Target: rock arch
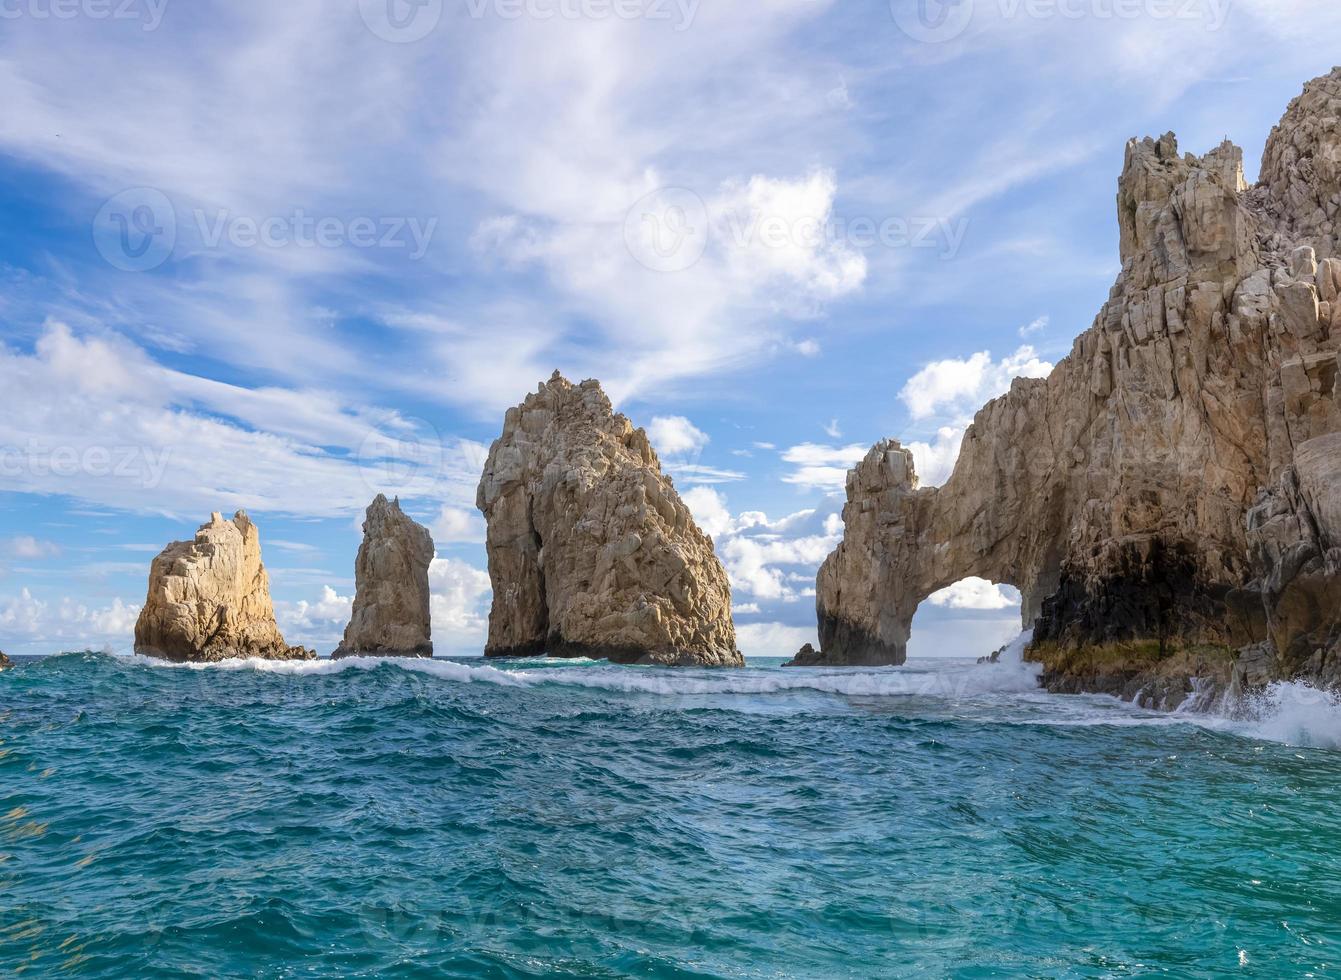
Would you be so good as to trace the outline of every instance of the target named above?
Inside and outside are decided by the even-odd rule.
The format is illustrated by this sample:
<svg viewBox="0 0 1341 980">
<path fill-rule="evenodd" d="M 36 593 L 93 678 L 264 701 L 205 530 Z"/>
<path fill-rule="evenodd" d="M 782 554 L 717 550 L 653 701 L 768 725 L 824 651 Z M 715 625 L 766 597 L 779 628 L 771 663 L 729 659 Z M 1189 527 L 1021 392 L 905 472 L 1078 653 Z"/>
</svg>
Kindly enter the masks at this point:
<svg viewBox="0 0 1341 980">
<path fill-rule="evenodd" d="M 912 615 L 928 593 L 969 574 L 1015 585 L 1023 594 L 1023 618 L 1038 625 L 1031 654 L 1045 663 L 1045 680 L 1052 688 L 1127 691 L 1151 675 L 1183 685 L 1187 677 L 1341 676 L 1341 621 L 1331 597 L 1341 586 L 1341 509 L 1333 475 L 1341 469 L 1341 154 L 1341 67 L 1307 84 L 1267 141 L 1258 185 L 1245 184 L 1241 150 L 1227 141 L 1201 157 L 1180 153 L 1174 134 L 1129 141 L 1116 195 L 1122 269 L 1097 317 L 1047 379 L 1018 380 L 979 412 L 966 432 L 953 475 L 940 489 L 918 489 L 909 453 L 893 441 L 879 442 L 848 477 L 844 540 L 818 572 L 817 609 L 822 650 L 797 662 L 836 664 L 902 664 Z"/>
</svg>

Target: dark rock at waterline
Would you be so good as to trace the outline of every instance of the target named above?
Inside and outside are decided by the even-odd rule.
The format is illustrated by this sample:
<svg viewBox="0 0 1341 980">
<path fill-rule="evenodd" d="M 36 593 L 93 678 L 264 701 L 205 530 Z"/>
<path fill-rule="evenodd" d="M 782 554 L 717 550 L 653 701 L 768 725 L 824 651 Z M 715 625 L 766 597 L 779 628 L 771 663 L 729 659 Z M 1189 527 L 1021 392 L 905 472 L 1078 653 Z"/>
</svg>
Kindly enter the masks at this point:
<svg viewBox="0 0 1341 980">
<path fill-rule="evenodd" d="M 12 661 L 2 652 L 0 652 L 0 670 L 4 670 L 12 668 L 14 665 Z"/>
</svg>

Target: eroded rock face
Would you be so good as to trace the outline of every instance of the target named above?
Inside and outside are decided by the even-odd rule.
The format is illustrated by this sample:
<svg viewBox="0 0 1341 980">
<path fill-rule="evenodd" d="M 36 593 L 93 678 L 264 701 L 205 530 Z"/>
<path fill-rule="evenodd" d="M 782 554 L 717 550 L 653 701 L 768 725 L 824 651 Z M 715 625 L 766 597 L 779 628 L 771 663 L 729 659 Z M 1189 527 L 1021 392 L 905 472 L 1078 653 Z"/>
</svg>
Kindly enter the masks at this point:
<svg viewBox="0 0 1341 980">
<path fill-rule="evenodd" d="M 844 540 L 818 573 L 817 603 L 823 663 L 902 663 L 912 614 L 927 595 L 970 575 L 1017 586 L 1023 594 L 1025 626 L 1037 624 L 1032 656 L 1045 662 L 1048 683 L 1058 689 L 1095 689 L 1120 679 L 1124 690 L 1179 658 L 1192 670 L 1228 677 L 1237 651 L 1268 644 L 1282 672 L 1319 668 L 1332 654 L 1341 606 L 1336 602 L 1335 499 L 1341 408 L 1337 385 L 1341 336 L 1341 223 L 1341 68 L 1307 85 L 1268 140 L 1259 185 L 1244 185 L 1241 150 L 1227 142 L 1201 157 L 1179 154 L 1174 135 L 1129 142 L 1117 197 L 1122 270 L 1101 312 L 1047 379 L 1015 381 L 1008 393 L 983 407 L 968 430 L 952 477 L 939 489 L 918 489 L 910 456 L 895 443 L 880 443 L 849 476 Z M 1180 667 L 1161 688 L 1160 702 L 1175 701 L 1185 673 Z"/>
<path fill-rule="evenodd" d="M 390 502 L 380 493 L 367 509 L 363 526 L 364 536 L 356 561 L 356 592 L 350 620 L 339 648 L 332 655 L 337 659 L 349 656 L 432 656 L 428 570 L 435 552 L 429 531 L 402 512 L 398 499 Z"/>
<path fill-rule="evenodd" d="M 14 665 L 12 661 L 2 652 L 0 652 L 0 670 L 4 670 L 12 668 Z"/>
<path fill-rule="evenodd" d="M 210 662 L 233 658 L 314 659 L 314 651 L 287 645 L 276 624 L 257 528 L 242 510 L 230 521 L 216 513 L 197 532 L 194 540 L 169 544 L 151 563 L 147 598 L 135 626 L 135 651 L 140 654 L 182 662 Z"/>
<path fill-rule="evenodd" d="M 486 653 L 491 656 L 592 656 L 620 662 L 686 666 L 742 666 L 730 612 L 730 588 L 724 569 L 660 466 L 644 432 L 616 413 L 595 380 L 575 386 L 558 374 L 506 414 L 503 435 L 491 446 L 476 501 L 487 521 L 489 570 L 494 592 Z"/>
</svg>

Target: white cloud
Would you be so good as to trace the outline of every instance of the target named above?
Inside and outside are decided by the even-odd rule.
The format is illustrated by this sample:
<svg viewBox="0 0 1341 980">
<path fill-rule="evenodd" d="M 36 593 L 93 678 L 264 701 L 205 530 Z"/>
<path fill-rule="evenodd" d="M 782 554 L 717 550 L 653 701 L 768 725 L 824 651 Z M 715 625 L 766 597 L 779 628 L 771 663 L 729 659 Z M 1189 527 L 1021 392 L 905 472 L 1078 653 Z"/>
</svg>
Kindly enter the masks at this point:
<svg viewBox="0 0 1341 980">
<path fill-rule="evenodd" d="M 7 543 L 6 550 L 10 557 L 31 560 L 59 557 L 61 553 L 60 547 L 53 542 L 39 539 L 28 535 L 12 537 Z"/>
<path fill-rule="evenodd" d="M 486 527 L 482 516 L 477 511 L 449 506 L 443 506 L 437 518 L 430 527 L 434 542 L 439 545 L 458 543 L 483 543 L 486 537 Z"/>
<path fill-rule="evenodd" d="M 710 437 L 683 416 L 655 416 L 646 429 L 648 438 L 658 455 L 675 456 L 701 453 L 710 441 Z"/>
<path fill-rule="evenodd" d="M 313 635 L 321 639 L 341 635 L 351 616 L 353 596 L 341 596 L 331 586 L 322 586 L 320 597 L 314 601 L 301 600 L 294 604 L 276 603 L 276 617 L 289 643 L 310 642 Z M 294 637 L 307 637 L 301 641 Z"/>
<path fill-rule="evenodd" d="M 463 561 L 450 558 L 435 558 L 429 568 L 433 643 L 437 654 L 482 652 L 486 637 L 491 585 L 488 574 Z"/>
<path fill-rule="evenodd" d="M 969 577 L 958 582 L 929 596 L 927 601 L 934 605 L 953 609 L 976 610 L 997 610 L 1016 607 L 1021 603 L 1018 591 L 1008 586 L 999 586 L 981 578 Z"/>
<path fill-rule="evenodd" d="M 50 654 L 76 649 L 91 649 L 128 652 L 133 644 L 133 629 L 140 607 L 115 598 L 108 606 L 94 607 L 67 596 L 55 603 L 37 598 L 25 586 L 17 596 L 0 599 L 0 630 L 13 650 L 22 647 L 32 653 Z"/>
<path fill-rule="evenodd" d="M 1028 324 L 1021 327 L 1018 332 L 1021 338 L 1026 338 L 1032 335 L 1046 330 L 1050 322 L 1049 316 L 1043 315 L 1035 319 Z"/>
<path fill-rule="evenodd" d="M 864 459 L 870 447 L 854 444 L 841 447 L 810 443 L 803 443 L 789 448 L 782 453 L 783 461 L 794 465 L 795 469 L 783 477 L 784 482 L 808 488 L 829 491 L 841 491 L 845 487 L 848 470 Z"/>
<path fill-rule="evenodd" d="M 831 420 L 828 424 L 823 426 L 825 433 L 832 439 L 838 439 L 842 437 L 842 432 L 837 418 Z"/>
<path fill-rule="evenodd" d="M 959 454 L 967 423 L 955 426 L 944 426 L 938 429 L 935 442 L 913 441 L 906 444 L 906 448 L 912 453 L 919 486 L 937 487 L 946 482 L 951 475 Z"/>
<path fill-rule="evenodd" d="M 689 504 L 701 526 L 712 528 L 716 552 L 726 568 L 735 596 L 773 602 L 792 603 L 813 593 L 814 578 L 819 565 L 837 545 L 841 537 L 842 524 L 835 514 L 820 515 L 816 510 L 805 510 L 771 521 L 764 512 L 746 511 L 732 518 L 725 496 L 704 487 L 705 492 L 696 493 Z"/>
<path fill-rule="evenodd" d="M 975 411 L 988 401 L 1004 393 L 1016 377 L 1043 378 L 1052 372 L 1053 364 L 1039 359 L 1033 347 L 1025 345 L 999 362 L 994 362 L 989 351 L 980 351 L 965 359 L 952 358 L 930 363 L 908 380 L 898 395 L 915 419 L 925 419 L 947 409 L 960 413 Z"/>
<path fill-rule="evenodd" d="M 807 338 L 793 344 L 793 347 L 796 352 L 805 357 L 817 357 L 821 352 L 821 346 L 817 341 L 811 338 Z"/>
<path fill-rule="evenodd" d="M 738 645 L 745 657 L 792 657 L 806 643 L 818 646 L 818 637 L 816 628 L 790 626 L 779 623 L 757 623 L 737 626 Z"/>
<path fill-rule="evenodd" d="M 684 484 L 701 485 L 735 482 L 745 479 L 745 473 L 699 464 L 681 463 L 677 465 L 673 462 L 665 467 L 677 481 Z"/>
<path fill-rule="evenodd" d="M 0 346 L 0 387 L 7 392 L 8 408 L 0 417 L 0 488 L 27 493 L 60 494 L 119 509 L 200 515 L 239 508 L 313 516 L 337 516 L 361 511 L 376 492 L 456 500 L 472 499 L 483 446 L 440 435 L 433 427 L 382 409 L 343 409 L 325 393 L 243 388 L 163 368 L 138 348 L 113 335 L 79 337 L 63 323 L 49 323 L 29 356 Z"/>
<path fill-rule="evenodd" d="M 732 612 L 733 616 L 753 615 L 757 615 L 761 613 L 761 608 L 758 603 L 751 602 L 749 603 L 736 604 L 732 606 Z"/>
<path fill-rule="evenodd" d="M 682 501 L 690 510 L 697 524 L 702 531 L 715 539 L 731 531 L 735 525 L 726 504 L 726 499 L 723 494 L 709 486 L 695 486 L 680 494 Z"/>
</svg>

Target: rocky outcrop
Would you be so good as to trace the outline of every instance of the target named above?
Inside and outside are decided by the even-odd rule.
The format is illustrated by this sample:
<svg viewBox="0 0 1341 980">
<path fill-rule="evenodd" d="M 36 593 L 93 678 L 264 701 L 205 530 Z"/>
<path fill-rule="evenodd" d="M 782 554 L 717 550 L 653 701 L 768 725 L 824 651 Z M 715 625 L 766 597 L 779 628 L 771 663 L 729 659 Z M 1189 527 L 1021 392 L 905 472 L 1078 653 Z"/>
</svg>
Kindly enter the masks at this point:
<svg viewBox="0 0 1341 980">
<path fill-rule="evenodd" d="M 12 661 L 2 652 L 0 652 L 0 671 L 12 668 L 14 665 Z"/>
<path fill-rule="evenodd" d="M 151 563 L 147 597 L 135 626 L 135 651 L 140 654 L 181 662 L 210 662 L 233 658 L 314 659 L 314 651 L 286 644 L 276 623 L 257 528 L 242 510 L 229 521 L 216 512 L 197 532 L 194 540 L 169 544 Z"/>
<path fill-rule="evenodd" d="M 665 474 L 643 430 L 616 413 L 595 380 L 575 386 L 558 374 L 506 414 L 503 435 L 492 445 L 478 489 L 477 502 L 487 521 L 487 553 L 493 590 L 487 656 L 590 656 L 618 662 L 683 666 L 743 666 L 736 644 L 728 579 L 708 537 L 701 532 Z"/>
<path fill-rule="evenodd" d="M 1332 671 L 1338 618 L 1335 495 L 1341 410 L 1337 385 L 1341 339 L 1341 68 L 1307 86 L 1267 141 L 1259 185 L 1245 186 L 1241 150 L 1227 142 L 1201 157 L 1180 154 L 1173 134 L 1129 143 L 1117 195 L 1122 270 L 1096 320 L 1045 380 L 1022 379 L 980 411 L 967 431 L 953 475 L 942 488 L 918 488 L 910 455 L 894 442 L 879 443 L 848 478 L 844 540 L 818 573 L 817 600 L 823 664 L 902 663 L 913 613 L 926 595 L 971 575 L 1020 588 L 1026 625 L 1037 624 L 1031 657 L 1044 663 L 1045 682 L 1055 690 L 1159 691 L 1144 698 L 1166 706 L 1191 692 L 1190 674 L 1229 678 L 1243 656 L 1268 665 L 1256 678 Z"/>
<path fill-rule="evenodd" d="M 401 656 L 432 657 L 428 569 L 435 553 L 429 531 L 402 512 L 398 498 L 390 502 L 380 493 L 367 509 L 363 526 L 364 538 L 355 561 L 356 591 L 350 620 L 339 648 L 332 654 L 335 659 L 351 656 Z"/>
</svg>

